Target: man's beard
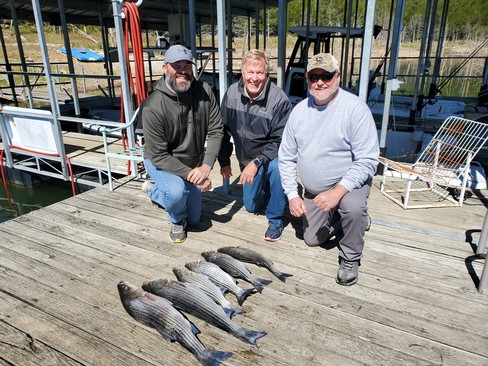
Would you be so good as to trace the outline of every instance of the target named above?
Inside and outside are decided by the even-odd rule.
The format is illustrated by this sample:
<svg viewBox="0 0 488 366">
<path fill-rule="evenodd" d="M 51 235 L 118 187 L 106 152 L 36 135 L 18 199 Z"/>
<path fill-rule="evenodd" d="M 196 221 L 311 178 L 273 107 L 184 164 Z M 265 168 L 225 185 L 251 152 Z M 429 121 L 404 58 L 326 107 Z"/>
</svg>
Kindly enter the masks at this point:
<svg viewBox="0 0 488 366">
<path fill-rule="evenodd" d="M 310 95 L 311 95 L 318 101 L 322 102 L 327 100 L 336 93 L 339 88 L 339 85 L 335 85 L 334 87 L 328 89 L 326 93 L 316 93 L 316 91 L 314 90 L 309 90 Z"/>
<path fill-rule="evenodd" d="M 176 75 L 173 75 L 175 76 L 169 78 L 168 83 L 171 88 L 177 93 L 182 93 L 187 92 L 190 88 L 192 81 L 192 77 L 189 78 L 189 79 L 185 77 L 186 81 L 184 82 L 181 81 L 181 77 L 179 83 L 177 83 L 176 79 Z"/>
</svg>

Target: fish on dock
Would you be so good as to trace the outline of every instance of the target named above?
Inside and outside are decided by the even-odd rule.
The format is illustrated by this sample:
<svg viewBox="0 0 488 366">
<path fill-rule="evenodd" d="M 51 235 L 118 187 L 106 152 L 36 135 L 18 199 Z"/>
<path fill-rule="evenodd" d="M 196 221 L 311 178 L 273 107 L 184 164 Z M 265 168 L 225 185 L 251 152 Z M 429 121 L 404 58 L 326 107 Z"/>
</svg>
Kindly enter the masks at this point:
<svg viewBox="0 0 488 366">
<path fill-rule="evenodd" d="M 233 304 L 225 298 L 224 294 L 227 289 L 219 287 L 214 283 L 208 279 L 208 277 L 200 273 L 194 272 L 186 268 L 174 267 L 173 272 L 178 280 L 178 281 L 183 282 L 194 284 L 207 294 L 213 300 L 223 308 L 227 315 L 231 318 L 237 314 L 243 314 L 246 312 L 244 310 Z"/>
<path fill-rule="evenodd" d="M 218 252 L 230 255 L 234 258 L 243 262 L 248 263 L 254 264 L 260 267 L 263 267 L 267 269 L 282 282 L 286 282 L 286 278 L 293 276 L 292 274 L 285 273 L 278 270 L 274 265 L 272 261 L 261 254 L 248 248 L 238 246 L 230 247 L 224 247 L 217 249 Z"/>
<path fill-rule="evenodd" d="M 273 281 L 265 279 L 258 278 L 252 274 L 242 262 L 238 260 L 227 254 L 222 253 L 215 251 L 206 251 L 201 254 L 207 262 L 213 263 L 217 265 L 226 272 L 233 277 L 242 279 L 248 282 L 254 286 L 259 293 L 263 293 L 262 292 L 265 286 L 269 285 Z"/>
<path fill-rule="evenodd" d="M 255 288 L 245 289 L 241 288 L 236 284 L 236 280 L 230 275 L 224 271 L 217 265 L 213 263 L 198 260 L 198 261 L 187 262 L 185 265 L 186 268 L 192 271 L 205 275 L 208 279 L 214 283 L 219 287 L 224 288 L 236 296 L 238 302 L 241 307 L 245 300 L 250 294 L 255 293 Z"/>
<path fill-rule="evenodd" d="M 120 298 L 123 306 L 129 315 L 137 321 L 147 326 L 154 328 L 162 335 L 165 340 L 178 343 L 194 355 L 203 366 L 216 366 L 233 355 L 231 352 L 225 352 L 207 349 L 196 336 L 200 331 L 192 324 L 167 300 L 163 298 L 147 292 L 142 289 L 135 286 L 126 281 L 120 281 L 117 286 Z"/>
<path fill-rule="evenodd" d="M 192 315 L 229 333 L 241 340 L 257 348 L 257 340 L 268 333 L 257 331 L 244 328 L 237 324 L 226 315 L 221 306 L 218 305 L 199 288 L 195 285 L 168 279 L 155 279 L 157 280 L 145 281 L 142 286 L 144 290 L 165 298 L 173 304 L 177 308 L 182 311 Z"/>
</svg>

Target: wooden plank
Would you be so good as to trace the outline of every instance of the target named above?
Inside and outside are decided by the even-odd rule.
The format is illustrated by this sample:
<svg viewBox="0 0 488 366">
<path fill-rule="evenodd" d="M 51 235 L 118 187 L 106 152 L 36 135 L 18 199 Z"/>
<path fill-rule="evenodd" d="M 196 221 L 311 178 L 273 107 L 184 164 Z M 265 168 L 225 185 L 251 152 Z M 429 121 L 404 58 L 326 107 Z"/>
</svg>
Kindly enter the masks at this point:
<svg viewBox="0 0 488 366">
<path fill-rule="evenodd" d="M 265 269 L 247 265 L 255 275 L 274 280 L 262 293 L 251 296 L 243 307 L 248 313 L 235 319 L 239 324 L 252 329 L 266 330 L 269 334 L 258 341 L 260 348 L 256 350 L 222 331 L 190 317 L 202 331 L 200 338 L 207 346 L 236 353 L 223 365 L 325 365 L 334 364 L 479 365 L 488 364 L 488 331 L 483 315 L 488 309 L 487 299 L 476 292 L 472 276 L 481 269 L 482 263 L 467 263 L 473 247 L 459 239 L 463 226 L 464 210 L 458 211 L 459 220 L 450 225 L 441 243 L 435 231 L 442 227 L 443 217 L 456 217 L 456 212 L 434 215 L 418 212 L 409 215 L 411 222 L 390 206 L 383 207 L 382 197 L 371 202 L 370 211 L 379 222 L 366 235 L 367 244 L 358 284 L 350 288 L 336 285 L 334 279 L 337 269 L 337 250 L 333 245 L 326 248 L 309 248 L 298 238 L 300 221 L 290 217 L 282 239 L 277 243 L 266 243 L 262 237 L 267 225 L 266 218 L 245 212 L 240 197 L 220 195 L 216 192 L 205 193 L 202 223 L 190 231 L 188 239 L 181 245 L 174 245 L 168 238 L 169 225 L 164 210 L 151 203 L 140 189 L 140 181 L 130 180 L 113 192 L 99 188 L 0 225 L 0 286 L 2 313 L 14 314 L 11 318 L 1 317 L 5 324 L 26 334 L 36 334 L 36 339 L 70 360 L 84 364 L 111 365 L 103 360 L 93 363 L 74 342 L 80 336 L 96 354 L 102 352 L 109 358 L 112 353 L 131 354 L 133 364 L 142 364 L 139 359 L 150 364 L 195 364 L 195 359 L 179 346 L 167 343 L 154 331 L 135 322 L 125 313 L 118 298 L 116 283 L 123 279 L 140 285 L 146 278 L 173 277 L 171 269 L 189 260 L 199 259 L 202 251 L 229 245 L 244 245 L 260 252 L 272 259 L 280 270 L 295 274 L 284 283 L 278 281 Z M 474 206 L 466 215 L 472 218 L 483 215 L 484 207 Z M 33 319 L 23 320 L 23 306 L 29 307 Z M 402 220 L 426 231 L 404 229 Z M 58 339 L 52 335 L 57 326 L 65 337 Z M 251 286 L 240 281 L 242 287 Z"/>
<path fill-rule="evenodd" d="M 446 319 L 447 324 L 449 324 L 450 320 L 452 314 L 447 314 Z M 384 312 L 384 309 L 382 309 L 378 311 L 373 311 L 373 314 L 380 313 L 380 314 Z M 460 320 L 461 324 L 468 324 L 465 322 L 470 320 L 469 319 Z M 312 290 L 311 293 L 315 293 L 318 291 L 316 290 Z M 400 315 L 396 314 L 395 313 L 394 318 L 396 318 Z M 394 302 L 398 302 L 398 299 L 394 299 L 393 303 Z M 445 309 L 441 309 L 443 313 L 445 313 Z M 404 322 L 407 324 L 408 324 L 409 321 L 408 320 Z M 360 296 L 361 296 L 365 295 L 361 293 Z M 404 310 L 400 309 L 400 312 Z M 467 330 L 463 329 L 463 332 Z M 179 247 L 177 246 L 171 246 L 174 247 Z M 310 282 L 309 278 L 307 281 Z M 177 254 L 174 255 L 177 256 Z M 314 280 L 317 281 L 317 279 Z M 423 305 L 428 305 L 426 304 L 425 304 Z M 384 319 L 381 320 L 384 321 Z M 405 326 L 405 324 L 402 325 Z"/>
</svg>

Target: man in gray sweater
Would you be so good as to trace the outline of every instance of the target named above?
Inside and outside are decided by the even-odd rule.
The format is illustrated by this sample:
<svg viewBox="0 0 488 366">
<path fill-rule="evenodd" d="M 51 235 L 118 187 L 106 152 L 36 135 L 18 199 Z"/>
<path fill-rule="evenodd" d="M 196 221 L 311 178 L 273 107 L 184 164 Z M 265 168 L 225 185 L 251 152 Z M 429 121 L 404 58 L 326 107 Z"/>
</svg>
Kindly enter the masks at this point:
<svg viewBox="0 0 488 366">
<path fill-rule="evenodd" d="M 308 246 L 318 246 L 326 242 L 342 228 L 343 236 L 339 243 L 339 258 L 340 264 L 336 280 L 339 285 L 354 285 L 358 279 L 358 269 L 364 246 L 364 235 L 369 226 L 367 201 L 378 162 L 379 150 L 377 132 L 372 115 L 367 105 L 356 96 L 340 88 L 340 70 L 337 60 L 330 54 L 321 53 L 313 56 L 308 64 L 306 77 L 309 96 L 294 108 L 285 127 L 279 151 L 279 168 L 283 187 L 289 201 L 289 208 L 292 216 L 303 217 L 304 241 Z M 298 195 L 297 172 L 304 187 L 303 199 Z"/>
</svg>

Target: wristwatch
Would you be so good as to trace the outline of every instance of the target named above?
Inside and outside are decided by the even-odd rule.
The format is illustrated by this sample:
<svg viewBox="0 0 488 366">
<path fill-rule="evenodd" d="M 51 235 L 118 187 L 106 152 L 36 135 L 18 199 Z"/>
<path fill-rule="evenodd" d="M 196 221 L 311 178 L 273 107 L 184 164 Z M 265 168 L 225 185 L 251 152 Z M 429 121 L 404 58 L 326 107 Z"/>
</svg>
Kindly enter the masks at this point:
<svg viewBox="0 0 488 366">
<path fill-rule="evenodd" d="M 253 163 L 256 168 L 259 168 L 261 165 L 261 161 L 257 158 L 256 157 L 253 161 Z"/>
</svg>

